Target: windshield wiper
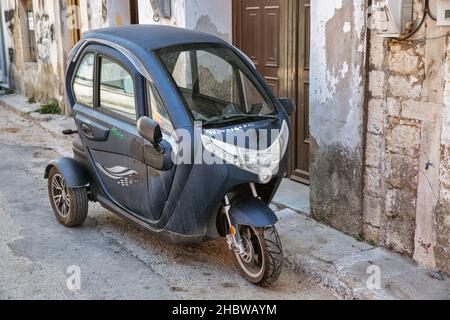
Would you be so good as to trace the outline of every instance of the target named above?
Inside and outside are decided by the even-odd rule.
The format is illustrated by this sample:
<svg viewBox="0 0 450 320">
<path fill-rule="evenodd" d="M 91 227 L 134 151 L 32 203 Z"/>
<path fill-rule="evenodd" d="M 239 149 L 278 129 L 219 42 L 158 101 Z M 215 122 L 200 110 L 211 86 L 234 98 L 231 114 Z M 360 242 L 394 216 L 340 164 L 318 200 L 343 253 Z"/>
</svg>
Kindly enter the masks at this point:
<svg viewBox="0 0 450 320">
<path fill-rule="evenodd" d="M 246 119 L 250 118 L 255 119 L 278 119 L 276 115 L 268 115 L 248 114 L 232 114 L 230 115 L 220 116 L 214 117 L 202 123 L 203 125 L 220 124 L 224 123 L 241 119 Z"/>
</svg>

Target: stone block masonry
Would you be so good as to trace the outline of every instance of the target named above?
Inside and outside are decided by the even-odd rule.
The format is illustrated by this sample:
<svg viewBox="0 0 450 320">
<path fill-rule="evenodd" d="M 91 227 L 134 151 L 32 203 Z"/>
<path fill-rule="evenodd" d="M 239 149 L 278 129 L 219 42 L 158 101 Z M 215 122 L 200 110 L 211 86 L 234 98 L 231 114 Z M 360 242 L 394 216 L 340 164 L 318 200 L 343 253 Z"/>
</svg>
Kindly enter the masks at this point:
<svg viewBox="0 0 450 320">
<path fill-rule="evenodd" d="M 365 156 L 363 229 L 365 238 L 412 257 L 420 265 L 431 268 L 437 268 L 449 273 L 450 259 L 450 187 L 450 138 L 449 97 L 450 81 L 448 38 L 444 30 L 435 26 L 433 21 L 427 17 L 425 26 L 415 35 L 406 41 L 399 41 L 381 38 L 371 31 L 369 46 L 369 93 Z M 414 0 L 415 17 L 422 17 L 422 2 Z"/>
</svg>

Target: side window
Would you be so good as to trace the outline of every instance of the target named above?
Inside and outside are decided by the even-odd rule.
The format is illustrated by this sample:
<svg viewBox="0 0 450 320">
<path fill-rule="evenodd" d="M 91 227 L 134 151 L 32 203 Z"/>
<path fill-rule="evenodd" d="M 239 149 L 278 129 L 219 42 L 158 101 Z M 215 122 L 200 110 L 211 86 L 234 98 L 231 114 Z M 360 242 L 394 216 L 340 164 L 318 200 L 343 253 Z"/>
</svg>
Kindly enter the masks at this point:
<svg viewBox="0 0 450 320">
<path fill-rule="evenodd" d="M 95 55 L 92 53 L 88 53 L 83 59 L 78 68 L 75 76 L 73 86 L 73 90 L 75 97 L 77 103 L 85 105 L 93 108 L 93 89 L 94 73 Z"/>
<path fill-rule="evenodd" d="M 100 81 L 100 106 L 114 112 L 131 120 L 136 121 L 136 113 L 133 80 L 129 72 L 115 62 L 103 57 L 101 58 Z"/>
<path fill-rule="evenodd" d="M 153 119 L 159 124 L 163 132 L 169 135 L 174 131 L 174 129 L 169 116 L 161 100 L 159 95 L 153 85 L 149 83 L 148 88 L 148 97 L 151 111 L 151 115 Z"/>
</svg>

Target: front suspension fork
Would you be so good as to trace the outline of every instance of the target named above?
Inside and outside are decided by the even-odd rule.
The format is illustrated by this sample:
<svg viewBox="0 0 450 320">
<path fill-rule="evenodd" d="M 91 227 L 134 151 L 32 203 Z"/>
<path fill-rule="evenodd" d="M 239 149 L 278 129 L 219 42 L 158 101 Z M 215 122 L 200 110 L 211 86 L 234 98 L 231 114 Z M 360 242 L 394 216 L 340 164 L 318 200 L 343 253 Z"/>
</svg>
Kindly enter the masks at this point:
<svg viewBox="0 0 450 320">
<path fill-rule="evenodd" d="M 227 242 L 229 246 L 230 249 L 234 249 L 238 254 L 243 254 L 245 251 L 243 243 L 238 230 L 237 227 L 239 226 L 235 226 L 231 223 L 231 219 L 229 213 L 231 204 L 230 203 L 228 195 L 225 195 L 225 204 L 223 208 L 225 216 L 226 216 L 229 227 L 230 233 L 226 235 Z"/>
<path fill-rule="evenodd" d="M 224 199 L 225 204 L 223 208 L 225 216 L 226 216 L 229 227 L 230 233 L 226 235 L 228 245 L 230 249 L 234 249 L 239 254 L 245 253 L 244 245 L 237 226 L 232 225 L 231 219 L 229 213 L 231 205 L 227 194 Z M 254 197 L 259 198 L 257 193 L 256 188 L 254 183 L 250 183 L 250 188 Z"/>
</svg>

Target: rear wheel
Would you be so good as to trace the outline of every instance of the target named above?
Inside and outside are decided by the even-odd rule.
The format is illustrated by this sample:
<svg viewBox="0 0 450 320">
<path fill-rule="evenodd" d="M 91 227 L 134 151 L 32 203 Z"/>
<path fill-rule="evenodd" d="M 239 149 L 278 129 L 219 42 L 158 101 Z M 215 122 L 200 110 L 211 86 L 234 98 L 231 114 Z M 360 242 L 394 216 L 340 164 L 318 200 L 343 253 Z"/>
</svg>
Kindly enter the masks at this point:
<svg viewBox="0 0 450 320">
<path fill-rule="evenodd" d="M 48 180 L 48 192 L 53 211 L 58 221 L 66 227 L 75 227 L 81 225 L 87 217 L 88 209 L 88 196 L 86 187 L 76 188 L 71 188 L 67 187 L 63 176 L 56 167 L 50 169 Z"/>
<path fill-rule="evenodd" d="M 282 271 L 283 259 L 283 255 L 281 241 L 276 229 L 274 226 L 263 228 L 257 228 L 250 226 L 240 226 L 239 231 L 244 247 L 244 252 L 239 253 L 235 250 L 235 263 L 247 280 L 255 284 L 263 287 L 267 287 L 273 284 L 279 277 Z"/>
</svg>

